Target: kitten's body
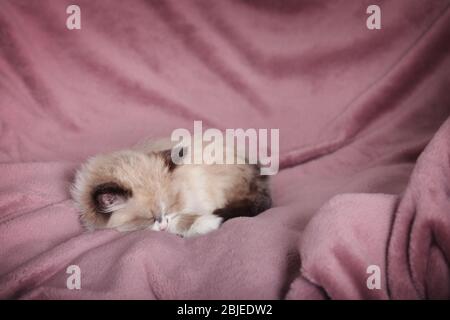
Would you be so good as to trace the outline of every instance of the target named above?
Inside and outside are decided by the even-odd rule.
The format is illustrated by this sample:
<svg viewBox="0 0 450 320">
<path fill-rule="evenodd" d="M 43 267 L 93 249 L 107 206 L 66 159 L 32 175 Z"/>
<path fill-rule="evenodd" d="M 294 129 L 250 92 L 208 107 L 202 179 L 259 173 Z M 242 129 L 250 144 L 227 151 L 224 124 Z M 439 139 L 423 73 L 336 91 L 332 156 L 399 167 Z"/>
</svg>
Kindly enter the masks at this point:
<svg viewBox="0 0 450 320">
<path fill-rule="evenodd" d="M 143 143 L 132 149 L 94 157 L 84 164 L 77 174 L 73 190 L 73 196 L 80 209 L 82 222 L 88 229 L 113 228 L 123 231 L 145 228 L 161 231 L 166 231 L 187 237 L 206 233 L 218 228 L 223 221 L 238 216 L 254 216 L 270 207 L 271 203 L 267 176 L 260 176 L 258 165 L 242 164 L 185 164 L 175 165 L 170 156 L 170 151 L 173 145 L 169 140 Z M 236 160 L 238 156 L 235 150 L 224 150 L 224 157 L 228 152 L 232 152 Z M 188 151 L 189 156 L 194 158 L 194 152 Z"/>
</svg>

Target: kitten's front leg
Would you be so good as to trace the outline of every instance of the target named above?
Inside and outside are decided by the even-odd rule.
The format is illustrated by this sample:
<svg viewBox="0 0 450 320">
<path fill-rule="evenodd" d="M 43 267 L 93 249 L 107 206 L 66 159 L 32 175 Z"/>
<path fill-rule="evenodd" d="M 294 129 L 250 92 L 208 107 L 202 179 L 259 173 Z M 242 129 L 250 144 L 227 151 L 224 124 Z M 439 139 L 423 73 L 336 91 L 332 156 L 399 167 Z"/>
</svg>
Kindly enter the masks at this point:
<svg viewBox="0 0 450 320">
<path fill-rule="evenodd" d="M 200 235 L 205 234 L 214 230 L 218 228 L 222 222 L 222 218 L 211 214 L 200 215 L 198 214 L 178 214 L 174 215 L 169 215 L 169 222 L 168 227 L 166 231 L 185 237 L 191 237 Z"/>
<path fill-rule="evenodd" d="M 190 228 L 186 231 L 185 236 L 186 237 L 192 237 L 202 235 L 210 232 L 214 230 L 218 229 L 222 222 L 222 218 L 212 214 L 206 214 L 198 217 L 192 224 Z"/>
<path fill-rule="evenodd" d="M 174 214 L 170 214 L 167 216 L 169 220 L 168 221 L 168 226 L 166 230 L 167 231 L 171 233 L 176 234 L 180 236 L 185 237 L 187 232 L 192 225 L 195 221 L 200 216 L 196 214 L 187 214 L 178 213 Z"/>
</svg>

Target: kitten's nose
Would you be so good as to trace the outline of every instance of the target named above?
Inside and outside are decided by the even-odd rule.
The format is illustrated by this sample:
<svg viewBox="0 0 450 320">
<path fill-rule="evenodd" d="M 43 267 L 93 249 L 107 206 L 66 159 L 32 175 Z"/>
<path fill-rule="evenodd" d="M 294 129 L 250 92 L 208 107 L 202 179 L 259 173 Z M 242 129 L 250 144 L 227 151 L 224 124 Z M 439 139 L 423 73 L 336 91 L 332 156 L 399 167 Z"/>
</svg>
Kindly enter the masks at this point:
<svg viewBox="0 0 450 320">
<path fill-rule="evenodd" d="M 160 215 L 156 217 L 155 220 L 157 222 L 161 223 L 162 221 L 162 216 Z"/>
</svg>

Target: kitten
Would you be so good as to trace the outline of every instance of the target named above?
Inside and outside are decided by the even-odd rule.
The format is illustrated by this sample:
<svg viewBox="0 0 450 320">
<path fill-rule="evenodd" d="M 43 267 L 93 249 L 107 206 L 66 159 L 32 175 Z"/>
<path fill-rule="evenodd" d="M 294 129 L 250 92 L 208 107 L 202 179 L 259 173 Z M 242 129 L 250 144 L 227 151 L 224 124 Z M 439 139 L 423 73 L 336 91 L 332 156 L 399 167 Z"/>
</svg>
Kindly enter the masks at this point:
<svg viewBox="0 0 450 320">
<path fill-rule="evenodd" d="M 145 228 L 158 231 L 166 231 L 185 237 L 204 234 L 216 229 L 226 220 L 240 216 L 254 216 L 270 208 L 271 204 L 268 176 L 260 175 L 259 166 L 250 164 L 187 164 L 182 161 L 194 157 L 194 152 L 184 145 L 175 150 L 182 160 L 180 164 L 175 164 L 170 154 L 175 145 L 167 139 L 141 144 L 131 149 L 96 156 L 88 160 L 77 172 L 72 192 L 73 197 L 81 212 L 81 222 L 87 229 L 114 228 L 120 231 L 127 231 Z M 233 152 L 234 159 L 240 158 L 246 160 L 235 151 L 224 149 L 223 154 L 224 158 L 228 152 Z"/>
</svg>

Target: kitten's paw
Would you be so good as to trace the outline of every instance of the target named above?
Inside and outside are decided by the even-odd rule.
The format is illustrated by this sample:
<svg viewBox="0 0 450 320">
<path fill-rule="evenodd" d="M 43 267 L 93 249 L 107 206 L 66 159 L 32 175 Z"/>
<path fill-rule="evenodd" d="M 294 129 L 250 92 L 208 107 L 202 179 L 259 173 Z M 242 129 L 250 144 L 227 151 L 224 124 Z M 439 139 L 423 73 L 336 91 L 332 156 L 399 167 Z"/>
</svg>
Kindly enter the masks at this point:
<svg viewBox="0 0 450 320">
<path fill-rule="evenodd" d="M 190 228 L 189 229 L 185 234 L 185 237 L 191 237 L 200 235 L 208 233 L 214 230 L 218 229 L 222 222 L 222 218 L 211 214 L 207 214 L 209 215 L 203 215 L 197 218 Z"/>
</svg>

